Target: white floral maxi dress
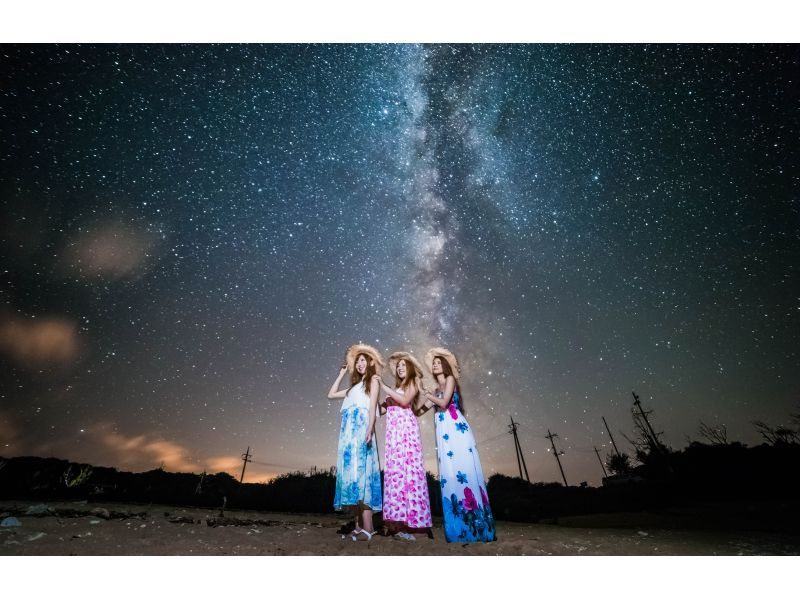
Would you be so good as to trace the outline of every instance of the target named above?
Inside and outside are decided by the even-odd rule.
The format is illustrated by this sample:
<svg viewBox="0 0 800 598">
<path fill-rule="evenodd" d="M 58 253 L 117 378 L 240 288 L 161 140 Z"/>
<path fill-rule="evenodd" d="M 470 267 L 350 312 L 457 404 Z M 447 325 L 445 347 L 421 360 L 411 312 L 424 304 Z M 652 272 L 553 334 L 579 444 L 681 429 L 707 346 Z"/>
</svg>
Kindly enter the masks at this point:
<svg viewBox="0 0 800 598">
<path fill-rule="evenodd" d="M 424 468 L 421 438 L 418 423 L 410 405 L 405 407 L 399 405 L 387 396 L 387 411 L 386 416 L 383 520 L 404 524 L 411 531 L 429 530 L 432 526 L 432 520 L 426 473 Z M 401 393 L 403 389 L 395 389 Z"/>
<path fill-rule="evenodd" d="M 436 433 L 438 465 L 443 507 L 444 529 L 447 542 L 465 542 L 492 541 L 496 539 L 494 523 L 479 457 L 473 433 L 460 409 L 460 392 L 456 388 L 449 406 L 443 410 L 437 407 L 434 417 Z"/>
<path fill-rule="evenodd" d="M 337 458 L 335 495 L 334 500 L 334 510 L 341 510 L 346 506 L 362 504 L 374 511 L 380 511 L 382 507 L 381 479 L 376 439 L 374 433 L 371 442 L 368 446 L 365 440 L 369 419 L 369 398 L 362 383 L 358 383 L 348 391 L 341 408 L 341 422 Z"/>
</svg>

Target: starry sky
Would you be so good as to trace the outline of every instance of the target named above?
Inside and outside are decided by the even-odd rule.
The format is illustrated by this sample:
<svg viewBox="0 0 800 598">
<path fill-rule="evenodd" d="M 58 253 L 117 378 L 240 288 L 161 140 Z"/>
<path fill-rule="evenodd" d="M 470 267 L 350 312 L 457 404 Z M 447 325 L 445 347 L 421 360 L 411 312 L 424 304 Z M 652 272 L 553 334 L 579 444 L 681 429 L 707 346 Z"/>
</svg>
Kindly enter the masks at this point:
<svg viewBox="0 0 800 598">
<path fill-rule="evenodd" d="M 448 346 L 462 363 L 462 392 L 486 474 L 518 474 L 509 418 L 513 416 L 532 482 L 561 480 L 546 434 L 552 430 L 568 482 L 598 485 L 603 474 L 595 452 L 612 450 L 601 417 L 605 416 L 621 450 L 630 452 L 632 390 L 637 392 L 666 444 L 677 449 L 698 438 L 698 423 L 726 426 L 730 439 L 759 444 L 752 420 L 786 424 L 800 408 L 800 319 L 798 163 L 799 49 L 788 45 L 289 45 L 0 45 L 0 456 L 52 456 L 128 470 L 227 471 L 238 477 L 247 446 L 253 456 L 244 481 L 262 481 L 289 471 L 335 465 L 340 402 L 325 398 L 349 345 L 361 340 L 384 351 L 409 350 L 421 358 L 431 345 Z M 436 472 L 431 414 L 420 418 L 427 468 Z"/>
</svg>

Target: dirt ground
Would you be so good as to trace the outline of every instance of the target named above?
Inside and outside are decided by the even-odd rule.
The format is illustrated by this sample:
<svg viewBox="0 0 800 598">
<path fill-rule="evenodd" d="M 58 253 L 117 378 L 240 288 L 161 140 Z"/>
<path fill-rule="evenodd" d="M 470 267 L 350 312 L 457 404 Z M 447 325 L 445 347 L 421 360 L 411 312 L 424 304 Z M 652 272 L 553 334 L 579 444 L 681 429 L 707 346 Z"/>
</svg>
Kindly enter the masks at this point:
<svg viewBox="0 0 800 598">
<path fill-rule="evenodd" d="M 558 525 L 496 522 L 498 541 L 484 544 L 450 544 L 445 541 L 440 520 L 434 519 L 434 539 L 419 535 L 414 543 L 391 537 L 376 536 L 370 541 L 353 542 L 336 531 L 348 520 L 340 515 L 298 514 L 225 510 L 225 519 L 219 520 L 219 510 L 153 505 L 71 502 L 36 503 L 21 501 L 0 501 L 0 522 L 15 523 L 7 517 L 13 516 L 19 526 L 0 526 L 0 555 L 185 555 L 297 555 L 517 555 L 609 555 L 622 556 L 645 555 L 800 555 L 800 536 L 754 531 L 672 529 L 663 515 L 626 513 L 561 519 Z M 237 519 L 246 525 L 232 525 Z M 30 510 L 41 515 L 25 514 Z"/>
</svg>

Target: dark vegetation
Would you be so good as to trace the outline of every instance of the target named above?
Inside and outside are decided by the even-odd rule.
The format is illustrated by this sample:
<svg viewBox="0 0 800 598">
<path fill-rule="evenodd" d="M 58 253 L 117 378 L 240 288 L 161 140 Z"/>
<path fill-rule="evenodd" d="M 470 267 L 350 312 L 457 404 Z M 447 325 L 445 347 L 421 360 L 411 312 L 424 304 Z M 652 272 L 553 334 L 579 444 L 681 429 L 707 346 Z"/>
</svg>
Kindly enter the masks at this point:
<svg viewBox="0 0 800 598">
<path fill-rule="evenodd" d="M 607 466 L 613 474 L 604 479 L 603 487 L 563 486 L 559 483 L 529 483 L 521 479 L 498 474 L 489 478 L 488 491 L 495 519 L 522 522 L 555 521 L 560 517 L 590 514 L 664 510 L 686 508 L 705 509 L 712 521 L 714 512 L 727 511 L 731 516 L 727 525 L 800 533 L 800 467 L 800 435 L 792 428 L 772 428 L 760 422 L 755 423 L 765 442 L 753 447 L 729 441 L 724 428 L 713 428 L 701 423 L 700 434 L 705 442 L 693 441 L 681 451 L 667 448 L 653 435 L 642 431 L 631 443 L 635 450 L 635 458 L 623 453 L 607 455 Z M 24 457 L 0 459 L 0 499 L 51 500 L 71 500 L 176 505 L 247 510 L 317 513 L 331 513 L 336 478 L 332 469 L 288 473 L 263 484 L 240 483 L 227 473 L 208 474 L 174 473 L 159 469 L 135 474 L 52 458 Z M 441 517 L 441 495 L 435 476 L 427 474 L 433 515 Z"/>
<path fill-rule="evenodd" d="M 736 521 L 729 522 L 743 528 L 767 529 L 800 532 L 800 499 L 798 479 L 798 465 L 800 461 L 800 444 L 778 446 L 764 445 L 749 448 L 739 443 L 714 446 L 695 442 L 684 449 L 653 458 L 621 475 L 607 478 L 613 482 L 600 488 L 571 486 L 566 488 L 560 483 L 529 483 L 519 478 L 496 475 L 489 479 L 488 491 L 496 519 L 530 522 L 552 520 L 566 516 L 602 513 L 671 510 L 690 507 L 698 511 L 727 511 Z M 707 520 L 708 527 L 717 527 L 718 517 Z"/>
<path fill-rule="evenodd" d="M 227 473 L 203 474 L 169 472 L 159 469 L 138 473 L 125 472 L 110 468 L 73 463 L 55 458 L 18 457 L 0 461 L 4 465 L 0 470 L 0 499 L 59 500 L 86 500 L 92 502 L 154 503 L 215 508 L 248 509 L 318 513 L 332 512 L 332 501 L 335 485 L 335 479 L 331 471 L 297 472 L 283 475 L 267 483 L 241 483 Z"/>
<path fill-rule="evenodd" d="M 85 500 L 91 502 L 116 502 L 150 504 L 166 504 L 214 508 L 311 513 L 332 513 L 335 484 L 335 470 L 317 470 L 289 473 L 278 477 L 267 483 L 240 483 L 228 473 L 202 474 L 169 472 L 159 469 L 138 473 L 125 472 L 110 468 L 74 463 L 55 458 L 21 457 L 6 459 L 0 458 L 0 499 L 53 500 Z M 428 473 L 428 483 L 431 494 L 438 489 L 438 481 Z M 434 514 L 441 515 L 440 495 L 436 495 Z"/>
<path fill-rule="evenodd" d="M 761 422 L 752 422 L 765 442 L 753 448 L 729 439 L 724 426 L 713 427 L 701 422 L 698 431 L 703 441 L 691 441 L 683 450 L 673 450 L 663 444 L 640 412 L 632 411 L 637 436 L 626 438 L 634 450 L 635 457 L 617 452 L 607 455 L 606 466 L 611 473 L 599 488 L 577 486 L 565 487 L 558 483 L 529 483 L 519 478 L 496 475 L 489 479 L 488 490 L 495 517 L 500 520 L 529 521 L 557 521 L 559 517 L 591 514 L 645 511 L 692 514 L 695 520 L 685 522 L 692 527 L 761 529 L 798 534 L 800 530 L 800 416 L 792 416 L 796 427 L 785 426 L 773 427 Z"/>
<path fill-rule="evenodd" d="M 684 449 L 646 460 L 617 483 L 598 488 L 572 486 L 564 488 L 560 483 L 529 483 L 519 478 L 496 474 L 489 479 L 488 492 L 496 519 L 525 522 L 547 521 L 570 515 L 654 510 L 701 503 L 749 503 L 752 508 L 743 508 L 742 516 L 759 518 L 758 505 L 768 503 L 771 507 L 790 511 L 786 530 L 800 529 L 800 511 L 798 475 L 800 444 L 764 444 L 749 448 L 739 443 L 716 445 L 694 442 Z M 335 482 L 334 471 L 295 472 L 278 477 L 268 483 L 242 484 L 227 473 L 207 475 L 168 472 L 158 469 L 141 473 L 120 472 L 115 469 L 72 463 L 54 458 L 18 457 L 0 461 L 0 499 L 53 500 L 85 500 L 92 502 L 154 503 L 245 510 L 320 513 L 331 513 Z M 434 516 L 441 516 L 441 497 L 436 479 L 428 473 L 430 497 Z"/>
</svg>

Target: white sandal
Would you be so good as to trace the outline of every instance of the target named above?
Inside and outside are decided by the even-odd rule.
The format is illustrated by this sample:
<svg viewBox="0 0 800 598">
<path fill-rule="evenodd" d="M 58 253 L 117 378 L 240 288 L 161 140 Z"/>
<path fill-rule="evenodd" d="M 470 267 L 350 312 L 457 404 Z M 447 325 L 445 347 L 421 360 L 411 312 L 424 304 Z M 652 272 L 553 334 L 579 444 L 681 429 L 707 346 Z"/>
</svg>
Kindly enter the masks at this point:
<svg viewBox="0 0 800 598">
<path fill-rule="evenodd" d="M 355 542 L 360 541 L 357 539 L 357 535 L 361 533 L 365 534 L 367 537 L 367 541 L 370 541 L 375 534 L 377 534 L 377 531 L 374 531 L 371 533 L 363 529 L 360 529 L 358 533 L 352 536 L 352 540 Z"/>
<path fill-rule="evenodd" d="M 354 541 L 356 541 L 356 537 L 361 533 L 362 529 L 358 527 L 356 527 L 348 534 L 347 535 Z M 345 539 L 346 535 L 342 535 L 342 539 Z"/>
</svg>

